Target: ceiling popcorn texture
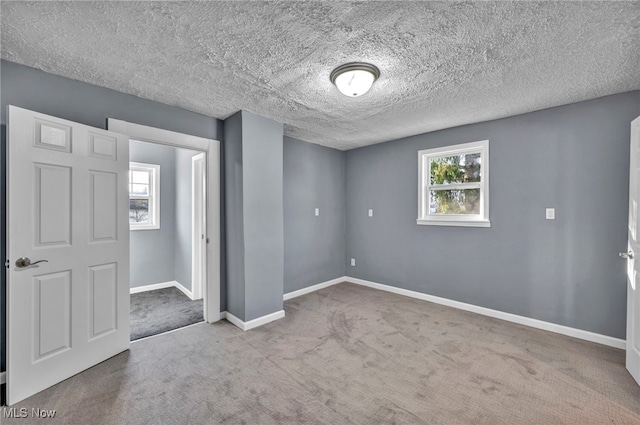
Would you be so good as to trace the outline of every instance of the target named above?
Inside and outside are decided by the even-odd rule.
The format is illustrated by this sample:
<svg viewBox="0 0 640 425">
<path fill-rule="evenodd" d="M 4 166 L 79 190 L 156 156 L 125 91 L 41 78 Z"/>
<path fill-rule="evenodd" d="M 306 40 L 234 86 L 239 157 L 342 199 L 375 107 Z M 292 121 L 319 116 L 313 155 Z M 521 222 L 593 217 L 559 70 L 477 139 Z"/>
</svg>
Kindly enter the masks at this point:
<svg viewBox="0 0 640 425">
<path fill-rule="evenodd" d="M 640 2 L 348 2 L 344 1 L 198 2 L 1 2 L 1 53 L 3 59 L 222 119 L 242 109 L 285 123 L 285 135 L 344 150 L 440 129 L 499 118 L 640 88 Z M 370 62 L 382 73 L 370 91 L 357 99 L 344 96 L 331 83 L 328 76 L 337 65 L 356 61 Z"/>
</svg>

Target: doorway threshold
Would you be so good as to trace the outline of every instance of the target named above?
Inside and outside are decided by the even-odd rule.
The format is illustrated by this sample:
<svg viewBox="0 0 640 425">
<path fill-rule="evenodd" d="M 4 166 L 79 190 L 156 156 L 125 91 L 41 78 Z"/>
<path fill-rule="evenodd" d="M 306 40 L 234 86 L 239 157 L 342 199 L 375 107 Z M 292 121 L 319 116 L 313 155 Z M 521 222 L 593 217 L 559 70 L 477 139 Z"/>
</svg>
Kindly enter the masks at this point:
<svg viewBox="0 0 640 425">
<path fill-rule="evenodd" d="M 165 335 L 179 331 L 192 327 L 204 324 L 206 324 L 207 323 L 203 320 L 204 321 L 188 325 L 175 329 L 170 330 L 160 333 L 144 337 L 134 340 L 130 341 L 132 344 L 135 343 L 153 338 Z"/>
</svg>

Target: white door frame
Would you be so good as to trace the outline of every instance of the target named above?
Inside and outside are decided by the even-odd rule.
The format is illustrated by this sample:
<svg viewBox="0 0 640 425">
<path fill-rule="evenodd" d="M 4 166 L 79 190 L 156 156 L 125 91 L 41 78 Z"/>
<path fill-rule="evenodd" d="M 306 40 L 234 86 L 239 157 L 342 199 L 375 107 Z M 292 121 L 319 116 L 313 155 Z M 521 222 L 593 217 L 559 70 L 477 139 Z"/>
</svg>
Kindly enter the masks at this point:
<svg viewBox="0 0 640 425">
<path fill-rule="evenodd" d="M 192 291 L 193 299 L 197 300 L 203 298 L 204 277 L 206 274 L 206 241 L 206 210 L 202 201 L 206 202 L 206 172 L 205 168 L 206 162 L 206 156 L 204 151 L 192 157 Z"/>
<path fill-rule="evenodd" d="M 130 139 L 201 151 L 206 155 L 206 237 L 209 241 L 207 245 L 206 266 L 206 283 L 204 287 L 204 320 L 209 323 L 219 321 L 221 317 L 220 312 L 220 141 L 170 131 L 128 122 L 121 120 L 108 118 L 108 130 L 128 135 Z"/>
</svg>

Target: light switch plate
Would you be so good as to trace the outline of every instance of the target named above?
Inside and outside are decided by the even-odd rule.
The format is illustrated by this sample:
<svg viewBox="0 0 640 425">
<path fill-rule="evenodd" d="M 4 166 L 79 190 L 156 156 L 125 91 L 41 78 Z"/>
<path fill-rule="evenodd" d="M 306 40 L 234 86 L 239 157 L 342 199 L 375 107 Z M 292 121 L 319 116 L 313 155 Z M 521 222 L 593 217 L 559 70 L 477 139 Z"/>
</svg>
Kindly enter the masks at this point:
<svg viewBox="0 0 640 425">
<path fill-rule="evenodd" d="M 546 208 L 546 219 L 549 220 L 554 220 L 555 218 L 555 208 Z"/>
<path fill-rule="evenodd" d="M 315 216 L 319 216 L 319 208 L 315 208 Z"/>
<path fill-rule="evenodd" d="M 371 217 L 373 216 L 373 209 L 369 209 L 368 212 L 368 216 Z"/>
</svg>

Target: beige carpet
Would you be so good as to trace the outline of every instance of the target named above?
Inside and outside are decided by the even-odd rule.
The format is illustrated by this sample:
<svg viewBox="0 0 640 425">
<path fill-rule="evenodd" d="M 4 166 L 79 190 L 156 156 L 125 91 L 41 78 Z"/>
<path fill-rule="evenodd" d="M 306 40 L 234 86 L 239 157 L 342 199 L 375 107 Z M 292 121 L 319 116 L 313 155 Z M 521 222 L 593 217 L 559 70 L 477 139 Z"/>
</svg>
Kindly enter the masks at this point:
<svg viewBox="0 0 640 425">
<path fill-rule="evenodd" d="M 196 325 L 186 329 L 134 343 L 131 349 L 14 407 L 57 409 L 56 419 L 2 419 L 2 424 L 48 423 L 55 424 L 349 424 L 640 424 L 640 389 L 625 370 L 623 351 L 359 286 L 344 283 L 285 302 L 286 318 L 244 333 L 228 323 Z"/>
</svg>

